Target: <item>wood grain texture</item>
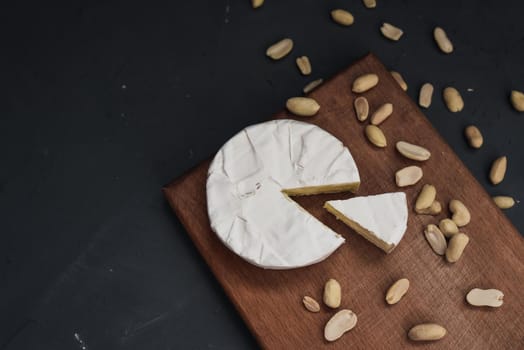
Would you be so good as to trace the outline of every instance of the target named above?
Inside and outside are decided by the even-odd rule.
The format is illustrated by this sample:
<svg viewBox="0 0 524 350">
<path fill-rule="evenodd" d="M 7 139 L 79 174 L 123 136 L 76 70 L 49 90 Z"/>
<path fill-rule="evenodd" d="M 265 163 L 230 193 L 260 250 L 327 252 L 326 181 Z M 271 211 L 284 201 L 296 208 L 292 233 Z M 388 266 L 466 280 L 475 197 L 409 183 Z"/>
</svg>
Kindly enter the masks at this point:
<svg viewBox="0 0 524 350">
<path fill-rule="evenodd" d="M 353 195 L 346 193 L 295 198 L 306 210 L 346 238 L 347 242 L 325 261 L 309 267 L 284 271 L 264 270 L 249 264 L 227 249 L 210 229 L 207 213 L 205 186 L 209 161 L 205 162 L 164 188 L 165 195 L 203 257 L 261 346 L 268 349 L 318 349 L 324 346 L 333 349 L 388 349 L 421 347 L 407 338 L 407 332 L 415 323 L 438 322 L 448 330 L 447 336 L 439 342 L 423 344 L 425 349 L 515 349 L 524 347 L 524 242 L 522 237 L 412 101 L 402 90 L 382 64 L 370 54 L 340 73 L 310 94 L 322 106 L 317 116 L 305 120 L 326 129 L 348 146 L 359 168 L 362 181 L 358 196 L 399 190 L 394 181 L 394 171 L 408 165 L 419 164 L 425 173 L 423 179 L 416 185 L 403 189 L 407 194 L 409 209 L 408 229 L 398 247 L 388 256 L 321 208 L 326 200 L 347 198 Z M 447 264 L 445 259 L 433 253 L 423 235 L 424 227 L 449 215 L 447 205 L 453 197 L 461 200 L 471 209 L 472 221 L 461 230 L 470 236 L 470 242 L 461 260 L 454 264 Z M 309 295 L 321 302 L 324 282 L 331 277 L 337 279 L 343 287 L 342 307 L 352 309 L 358 316 L 358 325 L 333 344 L 323 340 L 323 326 L 334 312 L 323 306 L 320 314 L 306 312 L 301 302 L 303 295 Z M 380 77 L 379 86 L 363 94 L 370 102 L 370 114 L 383 103 L 390 102 L 394 104 L 394 113 L 381 125 L 389 144 L 384 150 L 371 145 L 364 136 L 364 124 L 357 121 L 353 106 L 356 95 L 351 92 L 351 84 L 356 76 L 369 72 L 377 73 Z M 413 209 L 417 194 L 425 182 L 437 187 L 437 199 L 447 208 L 437 217 L 416 215 Z M 473 308 L 465 302 L 465 294 L 474 287 L 500 289 L 505 293 L 504 305 L 497 309 Z M 394 144 L 401 139 L 430 149 L 433 155 L 427 162 L 419 163 L 405 159 L 396 152 Z M 409 291 L 397 305 L 387 306 L 384 294 L 392 283 L 403 276 L 412 281 Z M 284 111 L 277 114 L 273 118 L 295 118 Z"/>
</svg>

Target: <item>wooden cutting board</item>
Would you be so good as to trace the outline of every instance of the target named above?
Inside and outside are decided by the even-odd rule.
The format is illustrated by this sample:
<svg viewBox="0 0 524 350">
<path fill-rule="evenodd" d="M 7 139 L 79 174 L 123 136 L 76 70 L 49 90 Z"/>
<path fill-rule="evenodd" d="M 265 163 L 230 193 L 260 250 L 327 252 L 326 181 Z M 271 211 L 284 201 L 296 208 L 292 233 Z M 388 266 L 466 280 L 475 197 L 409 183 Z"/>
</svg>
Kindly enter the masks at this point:
<svg viewBox="0 0 524 350">
<path fill-rule="evenodd" d="M 399 190 L 393 181 L 396 170 L 412 164 L 420 165 L 425 173 L 423 179 L 415 185 L 404 189 L 407 195 L 410 212 L 406 234 L 396 249 L 388 256 L 321 208 L 326 200 L 347 198 L 354 195 L 347 193 L 294 198 L 313 215 L 346 238 L 347 242 L 326 260 L 310 267 L 283 271 L 266 270 L 250 265 L 225 247 L 210 228 L 207 212 L 205 186 L 209 160 L 163 188 L 165 195 L 203 257 L 261 346 L 268 349 L 380 349 L 413 348 L 420 346 L 407 339 L 407 332 L 415 324 L 433 322 L 443 325 L 449 332 L 440 342 L 424 344 L 424 349 L 509 349 L 524 348 L 524 242 L 522 237 L 414 103 L 402 90 L 376 57 L 368 55 L 340 73 L 310 94 L 322 106 L 317 116 L 305 120 L 327 130 L 348 146 L 359 168 L 362 183 L 357 195 L 368 195 Z M 461 230 L 470 236 L 470 242 L 460 260 L 454 264 L 447 263 L 444 258 L 433 253 L 423 235 L 424 227 L 449 215 L 447 208 L 437 217 L 416 215 L 413 210 L 414 201 L 424 183 L 431 183 L 437 187 L 437 198 L 445 207 L 453 197 L 461 200 L 471 209 L 472 222 Z M 386 149 L 378 149 L 368 142 L 364 134 L 364 123 L 357 122 L 353 106 L 355 96 L 350 89 L 355 77 L 370 72 L 378 74 L 380 81 L 377 87 L 363 94 L 369 100 L 371 113 L 384 102 L 393 102 L 394 112 L 382 126 L 388 142 Z M 321 302 L 323 285 L 328 278 L 337 278 L 343 289 L 342 307 L 352 309 L 359 317 L 355 328 L 333 344 L 323 340 L 324 324 L 335 312 L 322 305 L 322 312 L 314 314 L 305 310 L 301 302 L 303 295 L 309 295 Z M 474 308 L 465 303 L 465 294 L 474 287 L 500 289 L 505 293 L 504 305 L 498 309 Z M 425 146 L 433 153 L 428 162 L 420 163 L 402 158 L 395 149 L 395 143 L 401 140 Z M 405 297 L 396 305 L 389 306 L 384 302 L 385 292 L 392 283 L 403 276 L 411 280 L 411 287 Z M 273 118 L 297 118 L 283 110 Z M 231 130 L 232 136 L 240 130 Z"/>
</svg>

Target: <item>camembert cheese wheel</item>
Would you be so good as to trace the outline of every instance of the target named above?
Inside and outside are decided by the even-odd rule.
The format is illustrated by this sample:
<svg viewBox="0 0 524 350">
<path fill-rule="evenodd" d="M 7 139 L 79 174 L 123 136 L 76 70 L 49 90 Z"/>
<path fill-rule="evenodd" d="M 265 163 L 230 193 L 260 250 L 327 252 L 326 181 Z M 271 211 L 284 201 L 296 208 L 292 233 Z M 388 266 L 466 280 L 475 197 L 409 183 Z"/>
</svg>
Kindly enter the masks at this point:
<svg viewBox="0 0 524 350">
<path fill-rule="evenodd" d="M 298 205 L 290 196 L 358 190 L 360 182 L 358 169 L 348 149 L 342 142 L 326 131 L 314 125 L 297 121 L 284 119 L 271 121 L 247 127 L 227 141 L 216 155 L 209 168 L 206 188 L 208 211 L 211 227 L 225 245 L 245 260 L 260 267 L 271 269 L 288 269 L 302 267 L 322 261 L 337 249 L 345 240 Z"/>
</svg>

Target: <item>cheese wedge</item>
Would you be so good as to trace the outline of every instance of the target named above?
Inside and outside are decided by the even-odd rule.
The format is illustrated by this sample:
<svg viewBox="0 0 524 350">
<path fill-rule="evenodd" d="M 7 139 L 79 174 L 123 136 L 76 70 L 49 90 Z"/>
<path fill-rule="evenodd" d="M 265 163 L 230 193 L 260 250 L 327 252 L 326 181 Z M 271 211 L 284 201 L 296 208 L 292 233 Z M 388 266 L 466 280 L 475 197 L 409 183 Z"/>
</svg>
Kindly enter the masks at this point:
<svg viewBox="0 0 524 350">
<path fill-rule="evenodd" d="M 252 264 L 269 269 L 288 269 L 311 265 L 324 259 L 336 250 L 345 240 L 298 205 L 288 196 L 357 190 L 360 183 L 358 169 L 349 151 L 337 138 L 315 125 L 292 120 L 275 120 L 247 127 L 227 141 L 217 154 L 209 167 L 206 189 L 208 212 L 211 228 L 228 248 Z"/>
<path fill-rule="evenodd" d="M 324 208 L 372 243 L 387 253 L 389 253 L 398 245 L 406 230 L 407 226 L 408 210 L 405 192 L 395 192 L 369 196 L 357 197 L 344 200 L 335 200 L 326 202 Z"/>
</svg>

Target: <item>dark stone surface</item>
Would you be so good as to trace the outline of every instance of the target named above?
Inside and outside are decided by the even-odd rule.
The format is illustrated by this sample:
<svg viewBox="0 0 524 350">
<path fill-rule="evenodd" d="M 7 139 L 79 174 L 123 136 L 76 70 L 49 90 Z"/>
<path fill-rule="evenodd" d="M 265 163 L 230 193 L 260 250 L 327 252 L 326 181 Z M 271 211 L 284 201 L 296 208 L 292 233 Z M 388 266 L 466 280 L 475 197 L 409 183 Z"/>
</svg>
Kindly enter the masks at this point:
<svg viewBox="0 0 524 350">
<path fill-rule="evenodd" d="M 0 120 L 0 349 L 103 349 L 254 348 L 256 344 L 163 199 L 160 187 L 214 153 L 229 137 L 244 126 L 264 120 L 282 107 L 288 96 L 299 95 L 304 84 L 318 77 L 327 78 L 371 50 L 389 67 L 401 72 L 409 85 L 408 95 L 417 100 L 419 86 L 428 80 L 435 85 L 434 101 L 426 115 L 490 194 L 510 194 L 519 199 L 524 191 L 524 115 L 514 111 L 507 100 L 511 89 L 524 90 L 524 26 L 522 1 L 392 1 L 379 1 L 376 10 L 366 10 L 360 1 L 268 1 L 260 10 L 251 9 L 249 0 L 139 3 L 110 1 L 72 1 L 62 6 L 46 2 L 2 3 L 0 25 L 2 34 Z M 296 45 L 291 55 L 279 62 L 272 62 L 263 55 L 267 46 L 283 37 L 292 37 Z M 442 102 L 440 90 L 450 83 L 462 92 L 466 108 L 459 114 L 448 113 Z M 499 155 L 509 156 L 507 179 L 496 187 L 490 185 L 486 176 L 492 160 Z M 431 36 L 434 25 L 445 27 L 456 48 L 452 55 L 440 54 Z M 486 140 L 481 150 L 470 150 L 464 140 L 462 130 L 469 122 L 478 125 Z M 347 29 L 330 22 L 329 11 L 336 7 L 348 8 L 355 16 L 355 24 Z M 392 43 L 381 36 L 378 28 L 383 20 L 399 26 L 406 32 L 400 42 Z M 295 56 L 308 54 L 314 67 L 312 77 L 301 77 L 294 64 Z M 505 212 L 521 233 L 524 227 L 521 204 Z"/>
</svg>

